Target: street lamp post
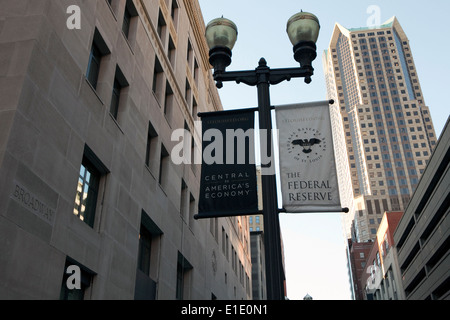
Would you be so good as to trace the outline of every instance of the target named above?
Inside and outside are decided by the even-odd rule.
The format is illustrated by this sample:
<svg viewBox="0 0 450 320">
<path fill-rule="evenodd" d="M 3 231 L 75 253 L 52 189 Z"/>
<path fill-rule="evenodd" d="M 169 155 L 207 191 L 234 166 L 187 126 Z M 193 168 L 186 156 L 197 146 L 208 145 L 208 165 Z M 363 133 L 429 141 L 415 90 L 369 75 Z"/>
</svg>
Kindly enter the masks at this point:
<svg viewBox="0 0 450 320">
<path fill-rule="evenodd" d="M 232 49 L 237 39 L 238 30 L 235 24 L 230 20 L 223 18 L 214 19 L 206 26 L 206 39 L 210 49 L 209 60 L 214 69 L 213 77 L 219 90 L 223 85 L 223 81 L 233 81 L 257 87 L 258 101 L 259 125 L 262 133 L 266 134 L 267 150 L 260 150 L 262 159 L 269 158 L 268 163 L 261 163 L 262 168 L 272 168 L 269 174 L 262 174 L 262 186 L 266 271 L 266 279 L 267 295 L 269 300 L 284 300 L 284 286 L 282 274 L 282 262 L 278 204 L 272 140 L 272 126 L 270 96 L 269 87 L 293 78 L 305 78 L 305 83 L 310 83 L 314 70 L 311 64 L 316 57 L 316 44 L 320 27 L 317 17 L 310 13 L 300 12 L 290 18 L 287 24 L 287 32 L 294 47 L 294 59 L 301 64 L 298 68 L 288 68 L 272 69 L 268 67 L 265 59 L 261 57 L 257 69 L 245 71 L 225 71 L 231 63 Z"/>
</svg>

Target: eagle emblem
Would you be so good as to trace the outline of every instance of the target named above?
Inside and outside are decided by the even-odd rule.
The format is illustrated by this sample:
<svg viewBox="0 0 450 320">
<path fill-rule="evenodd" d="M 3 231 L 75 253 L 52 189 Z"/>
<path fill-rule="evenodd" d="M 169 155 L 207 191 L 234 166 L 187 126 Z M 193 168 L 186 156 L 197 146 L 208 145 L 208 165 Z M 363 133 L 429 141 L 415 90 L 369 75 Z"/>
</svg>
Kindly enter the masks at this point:
<svg viewBox="0 0 450 320">
<path fill-rule="evenodd" d="M 316 138 L 311 138 L 313 139 L 301 139 L 293 140 L 292 143 L 294 145 L 298 145 L 302 147 L 303 147 L 303 153 L 310 154 L 312 151 L 311 147 L 321 142 L 322 141 Z"/>
</svg>

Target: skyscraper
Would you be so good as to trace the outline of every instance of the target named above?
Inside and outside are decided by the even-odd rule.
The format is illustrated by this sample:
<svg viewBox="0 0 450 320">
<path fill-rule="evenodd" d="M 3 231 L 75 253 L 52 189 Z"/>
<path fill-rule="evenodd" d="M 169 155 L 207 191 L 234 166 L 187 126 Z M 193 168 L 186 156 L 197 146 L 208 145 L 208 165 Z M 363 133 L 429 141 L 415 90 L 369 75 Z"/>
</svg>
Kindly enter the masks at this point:
<svg viewBox="0 0 450 320">
<path fill-rule="evenodd" d="M 416 187 L 437 140 L 428 107 L 423 96 L 408 39 L 397 18 L 393 17 L 380 26 L 348 29 L 336 23 L 329 46 L 322 56 L 327 87 L 328 98 L 336 100 L 331 112 L 334 131 L 339 133 L 335 140 L 337 159 L 348 159 L 338 166 L 343 202 L 350 201 L 354 207 L 354 218 L 352 223 L 353 237 L 360 242 L 375 238 L 377 228 L 385 211 L 403 211 Z"/>
</svg>

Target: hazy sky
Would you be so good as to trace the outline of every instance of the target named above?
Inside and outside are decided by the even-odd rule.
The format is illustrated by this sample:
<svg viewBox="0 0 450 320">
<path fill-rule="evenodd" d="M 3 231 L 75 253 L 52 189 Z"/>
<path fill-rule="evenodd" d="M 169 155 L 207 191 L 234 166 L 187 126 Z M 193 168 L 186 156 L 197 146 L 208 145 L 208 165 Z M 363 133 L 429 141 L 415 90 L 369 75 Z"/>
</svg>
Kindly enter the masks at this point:
<svg viewBox="0 0 450 320">
<path fill-rule="evenodd" d="M 449 89 L 450 63 L 447 58 L 450 47 L 448 40 L 449 27 L 447 21 L 450 10 L 450 1 L 446 0 L 417 1 L 395 0 L 367 0 L 334 1 L 330 0 L 310 1 L 286 0 L 199 0 L 203 13 L 205 24 L 222 15 L 236 23 L 239 31 L 238 40 L 233 50 L 233 61 L 228 70 L 244 70 L 256 68 L 261 57 L 266 59 L 269 67 L 277 68 L 298 66 L 297 62 L 293 59 L 292 46 L 286 34 L 286 23 L 290 17 L 301 10 L 313 13 L 319 18 L 321 27 L 317 45 L 318 56 L 313 64 L 315 71 L 312 84 L 307 85 L 299 78 L 271 87 L 271 104 L 275 105 L 322 100 L 326 99 L 326 89 L 322 64 L 322 53 L 328 46 L 336 22 L 348 28 L 365 27 L 377 19 L 382 23 L 395 15 L 399 21 L 410 41 L 411 50 L 415 63 L 425 102 L 429 106 L 436 132 L 439 136 L 450 113 L 446 95 Z M 301 299 L 308 293 L 315 299 L 350 299 L 348 272 L 346 265 L 345 243 L 339 214 L 311 214 L 295 215 L 280 214 L 281 230 L 284 242 L 288 297 L 292 299 Z M 239 85 L 226 81 L 223 88 L 219 91 L 224 109 L 232 109 L 257 106 L 256 89 L 243 84 Z"/>
</svg>

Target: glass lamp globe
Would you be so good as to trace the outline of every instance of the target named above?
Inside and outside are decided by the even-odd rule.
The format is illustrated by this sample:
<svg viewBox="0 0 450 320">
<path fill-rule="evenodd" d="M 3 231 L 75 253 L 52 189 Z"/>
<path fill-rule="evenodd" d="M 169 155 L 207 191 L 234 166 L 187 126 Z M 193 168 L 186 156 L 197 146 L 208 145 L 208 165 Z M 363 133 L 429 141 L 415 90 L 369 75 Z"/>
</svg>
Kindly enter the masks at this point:
<svg viewBox="0 0 450 320">
<path fill-rule="evenodd" d="M 209 47 L 211 49 L 215 47 L 226 47 L 232 51 L 237 39 L 238 31 L 236 25 L 230 20 L 222 17 L 213 20 L 209 22 L 206 28 L 206 40 Z"/>
<path fill-rule="evenodd" d="M 310 41 L 316 43 L 318 38 L 320 27 L 319 20 L 314 14 L 306 12 L 299 12 L 290 18 L 287 23 L 287 31 L 289 38 L 291 42 L 294 46 L 303 41 Z"/>
</svg>

